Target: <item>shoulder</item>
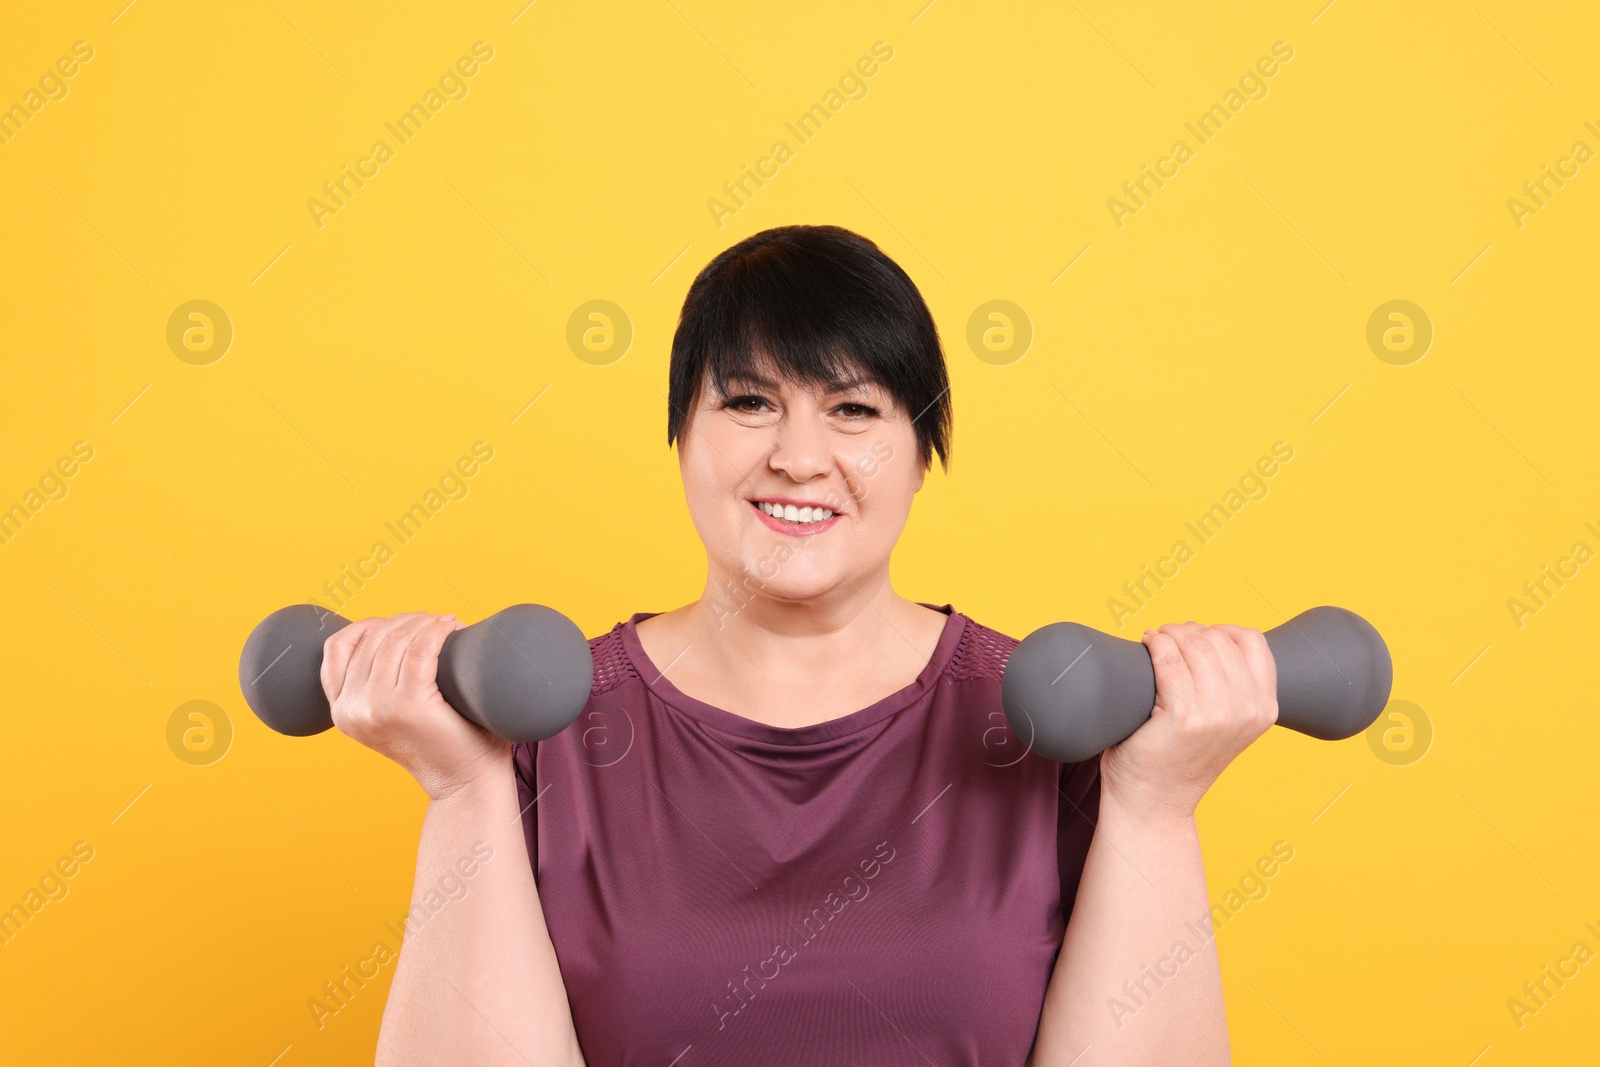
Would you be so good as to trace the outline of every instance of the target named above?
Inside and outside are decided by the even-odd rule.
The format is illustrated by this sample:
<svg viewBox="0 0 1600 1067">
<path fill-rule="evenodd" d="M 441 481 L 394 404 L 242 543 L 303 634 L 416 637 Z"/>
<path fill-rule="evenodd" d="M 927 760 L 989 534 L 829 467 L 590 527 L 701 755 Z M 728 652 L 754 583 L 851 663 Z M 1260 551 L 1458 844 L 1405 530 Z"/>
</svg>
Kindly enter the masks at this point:
<svg viewBox="0 0 1600 1067">
<path fill-rule="evenodd" d="M 615 689 L 629 681 L 638 679 L 637 671 L 625 648 L 622 633 L 624 624 L 619 622 L 611 630 L 588 641 L 593 663 L 594 678 L 592 695 L 600 695 Z"/>
<path fill-rule="evenodd" d="M 623 622 L 618 622 L 611 630 L 587 640 L 593 666 L 593 681 L 587 706 L 592 705 L 596 698 L 615 691 L 630 681 L 639 681 L 639 675 L 627 653 L 622 638 Z M 513 746 L 513 760 L 520 781 L 529 782 L 533 781 L 533 769 L 538 742 L 516 742 Z"/>
<path fill-rule="evenodd" d="M 945 668 L 945 676 L 953 679 L 1000 679 L 1012 653 L 1021 641 L 966 616 L 964 629 Z"/>
</svg>

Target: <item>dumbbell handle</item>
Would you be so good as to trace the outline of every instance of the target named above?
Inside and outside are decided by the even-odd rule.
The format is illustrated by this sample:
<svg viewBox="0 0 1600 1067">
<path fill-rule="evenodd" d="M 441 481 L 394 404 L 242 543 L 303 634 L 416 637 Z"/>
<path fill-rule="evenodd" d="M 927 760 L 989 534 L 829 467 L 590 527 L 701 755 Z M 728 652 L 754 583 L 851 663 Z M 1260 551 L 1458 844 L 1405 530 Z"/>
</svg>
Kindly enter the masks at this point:
<svg viewBox="0 0 1600 1067">
<path fill-rule="evenodd" d="M 1079 762 L 1127 738 L 1152 715 L 1156 692 L 1154 666 L 1145 645 L 1065 621 L 1044 627 L 1025 638 L 1013 652 L 1002 678 L 1002 705 L 1014 733 L 1035 752 L 1061 762 Z M 1360 616 L 1343 608 L 1324 606 L 1311 609 L 1264 633 L 1277 669 L 1278 724 L 1319 739 L 1334 740 L 1354 736 L 1372 723 L 1387 702 L 1392 683 L 1392 659 L 1380 634 Z"/>
<path fill-rule="evenodd" d="M 436 683 L 446 702 L 468 720 L 511 741 L 539 741 L 564 729 L 581 711 L 592 687 L 592 660 L 587 641 L 575 624 L 552 608 L 521 603 L 446 636 L 439 654 Z M 324 640 L 350 624 L 350 620 L 310 604 L 297 604 L 273 612 L 252 631 L 244 646 L 239 665 L 239 682 L 247 703 L 269 728 L 293 736 L 309 736 L 332 727 L 331 710 L 320 680 Z"/>
</svg>

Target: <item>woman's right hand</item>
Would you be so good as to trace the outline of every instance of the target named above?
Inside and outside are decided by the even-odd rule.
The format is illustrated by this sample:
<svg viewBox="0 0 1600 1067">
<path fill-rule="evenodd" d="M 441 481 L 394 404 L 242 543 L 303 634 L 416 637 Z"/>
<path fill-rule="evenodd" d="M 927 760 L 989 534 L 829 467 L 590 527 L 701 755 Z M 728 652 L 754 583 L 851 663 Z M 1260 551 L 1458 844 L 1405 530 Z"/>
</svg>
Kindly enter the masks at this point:
<svg viewBox="0 0 1600 1067">
<path fill-rule="evenodd" d="M 1135 813 L 1191 819 L 1202 797 L 1228 765 L 1275 722 L 1278 716 L 1276 662 L 1261 631 L 1233 625 L 1203 625 L 1190 621 L 1145 631 L 1144 642 L 1151 657 L 1156 685 L 1155 700 L 1150 719 L 1124 741 L 1105 750 L 1100 759 L 1104 803 L 1109 798 Z"/>
<path fill-rule="evenodd" d="M 452 616 L 417 612 L 387 618 L 373 617 L 351 623 L 326 639 L 320 679 L 330 704 L 334 725 L 342 732 L 405 767 L 434 801 L 461 792 L 487 776 L 510 774 L 511 743 L 465 719 L 446 702 L 436 683 L 439 652 L 447 635 L 465 626 Z"/>
</svg>

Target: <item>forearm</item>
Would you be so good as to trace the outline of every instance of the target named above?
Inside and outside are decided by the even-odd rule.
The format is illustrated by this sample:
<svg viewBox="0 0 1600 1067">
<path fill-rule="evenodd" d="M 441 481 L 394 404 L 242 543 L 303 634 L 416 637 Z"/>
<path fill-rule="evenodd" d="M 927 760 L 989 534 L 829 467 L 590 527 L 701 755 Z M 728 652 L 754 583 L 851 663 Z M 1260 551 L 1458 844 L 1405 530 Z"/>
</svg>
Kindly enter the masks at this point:
<svg viewBox="0 0 1600 1067">
<path fill-rule="evenodd" d="M 376 1059 L 378 1067 L 452 1063 L 533 1065 L 537 1067 L 583 1067 L 567 996 L 541 907 L 520 820 L 513 776 L 508 766 L 504 775 L 493 776 L 476 787 L 430 802 L 422 827 L 412 908 L 427 917 L 424 927 L 408 928 L 384 1015 Z M 489 848 L 493 853 L 465 882 L 466 893 L 439 906 L 439 881 L 466 856 L 478 861 Z"/>
<path fill-rule="evenodd" d="M 1030 1067 L 1137 1067 L 1178 1063 L 1207 1067 L 1230 1063 L 1220 971 L 1210 924 L 1209 907 L 1197 830 L 1193 818 L 1142 819 L 1103 792 L 1098 823 L 1090 846 L 1060 955 L 1046 994 Z"/>
</svg>

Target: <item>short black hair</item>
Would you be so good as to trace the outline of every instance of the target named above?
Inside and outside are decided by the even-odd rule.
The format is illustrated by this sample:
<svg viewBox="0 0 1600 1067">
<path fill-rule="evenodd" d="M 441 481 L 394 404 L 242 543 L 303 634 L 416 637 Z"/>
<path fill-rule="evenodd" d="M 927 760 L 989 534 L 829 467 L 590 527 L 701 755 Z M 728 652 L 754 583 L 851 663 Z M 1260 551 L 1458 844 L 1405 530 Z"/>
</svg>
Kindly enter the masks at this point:
<svg viewBox="0 0 1600 1067">
<path fill-rule="evenodd" d="M 751 373 L 760 353 L 786 382 L 834 388 L 862 376 L 884 388 L 911 417 L 924 470 L 935 452 L 948 470 L 953 411 L 948 378 L 937 328 L 925 301 L 907 274 L 869 239 L 834 225 L 790 225 L 764 230 L 724 250 L 701 271 L 689 288 L 673 339 L 669 377 L 668 445 L 681 438 L 708 371 L 715 390 L 726 394 L 731 377 Z"/>
</svg>

